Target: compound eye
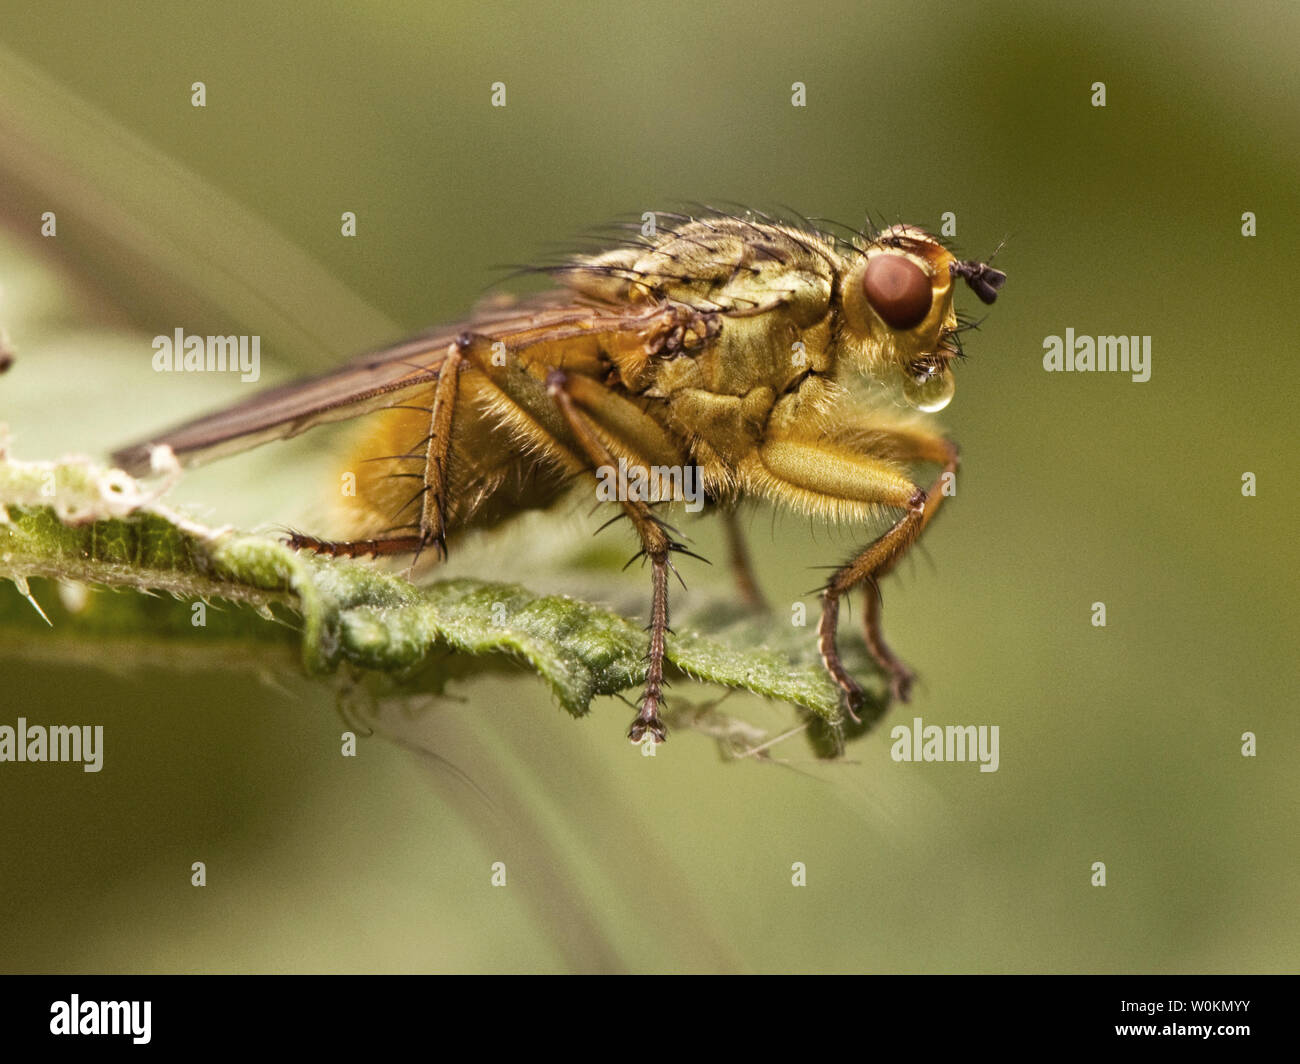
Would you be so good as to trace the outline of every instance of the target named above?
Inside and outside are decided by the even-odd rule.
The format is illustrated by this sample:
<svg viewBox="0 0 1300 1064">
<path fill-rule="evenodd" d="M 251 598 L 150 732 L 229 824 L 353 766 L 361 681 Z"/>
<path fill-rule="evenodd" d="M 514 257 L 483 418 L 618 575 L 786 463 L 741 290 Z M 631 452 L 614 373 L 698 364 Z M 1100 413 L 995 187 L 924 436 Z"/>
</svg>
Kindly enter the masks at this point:
<svg viewBox="0 0 1300 1064">
<path fill-rule="evenodd" d="M 932 305 L 933 293 L 930 279 L 920 267 L 902 255 L 880 254 L 872 259 L 866 268 L 862 283 L 865 296 L 872 307 L 884 322 L 895 329 L 910 329 L 921 323 L 928 314 Z"/>
</svg>

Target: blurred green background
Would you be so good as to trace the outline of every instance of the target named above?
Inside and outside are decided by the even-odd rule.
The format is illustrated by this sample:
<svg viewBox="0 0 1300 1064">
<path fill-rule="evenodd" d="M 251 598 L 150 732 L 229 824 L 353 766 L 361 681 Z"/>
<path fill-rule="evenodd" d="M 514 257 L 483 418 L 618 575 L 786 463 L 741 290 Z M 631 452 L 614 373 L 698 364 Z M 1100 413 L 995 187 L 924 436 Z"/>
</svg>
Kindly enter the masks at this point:
<svg viewBox="0 0 1300 1064">
<path fill-rule="evenodd" d="M 964 447 L 960 494 L 885 591 L 892 644 L 922 674 L 918 695 L 838 764 L 814 764 L 798 739 L 778 752 L 792 764 L 722 763 L 708 739 L 682 731 L 652 760 L 624 743 L 628 707 L 606 699 L 581 723 L 562 715 L 532 676 L 467 684 L 434 708 L 397 715 L 351 759 L 341 758 L 334 696 L 291 674 L 264 678 L 220 660 L 171 668 L 46 652 L 37 627 L 0 635 L 0 719 L 105 725 L 106 768 L 95 776 L 68 765 L 1 765 L 0 968 L 9 971 L 1283 971 L 1297 968 L 1296 495 L 1286 443 L 1298 373 L 1291 325 L 1300 116 L 1299 15 L 1291 4 L 819 4 L 536 5 L 387 3 L 97 5 L 0 5 L 0 314 L 19 356 L 0 384 L 0 416 L 21 459 L 95 453 L 246 392 L 238 383 L 152 373 L 150 337 L 174 331 L 261 334 L 266 382 L 288 378 L 464 312 L 501 271 L 612 217 L 697 200 L 733 200 L 860 224 L 865 211 L 934 228 L 953 210 L 962 250 L 997 258 L 1011 278 L 960 368 L 957 398 L 941 419 Z M 322 435 L 197 470 L 173 496 L 210 523 L 310 523 L 320 502 Z M 750 535 L 768 595 L 786 609 L 862 536 L 755 511 Z M 1001 769 L 893 763 L 887 729 L 916 715 L 928 723 L 1000 725 Z M 1152 378 L 1043 372 L 1042 338 L 1066 331 L 1152 335 Z M 461 553 L 458 572 L 531 573 L 516 547 L 489 540 Z M 725 573 L 695 566 L 677 607 L 726 592 Z M 736 696 L 728 709 L 775 730 L 789 711 Z M 641 601 L 643 575 L 610 579 L 609 601 Z M 690 528 L 707 557 L 722 555 L 716 528 Z M 530 569 L 536 585 L 565 587 L 564 574 Z M 338 235 L 342 211 L 358 213 L 357 238 Z M 207 862 L 208 887 L 189 886 L 193 860 Z M 38 236 L 44 210 L 57 212 L 57 238 Z M 711 692 L 679 682 L 676 697 L 703 702 Z M 557 517 L 584 538 L 597 518 Z M 1242 472 L 1258 475 L 1258 498 L 1241 497 Z M 1092 602 L 1106 602 L 1108 627 L 1090 625 Z M 1090 886 L 1092 862 L 1106 862 L 1108 886 Z M 1258 735 L 1258 757 L 1240 756 L 1244 731 Z M 494 861 L 506 862 L 508 886 L 489 886 Z M 1241 236 L 1242 212 L 1257 213 L 1258 236 Z M 495 81 L 507 84 L 507 107 L 488 105 Z M 192 82 L 206 83 L 207 107 L 190 106 Z M 807 107 L 790 106 L 794 81 L 807 84 Z M 807 864 L 807 887 L 790 885 L 794 861 Z M 1106 108 L 1090 106 L 1095 81 L 1106 82 Z"/>
</svg>

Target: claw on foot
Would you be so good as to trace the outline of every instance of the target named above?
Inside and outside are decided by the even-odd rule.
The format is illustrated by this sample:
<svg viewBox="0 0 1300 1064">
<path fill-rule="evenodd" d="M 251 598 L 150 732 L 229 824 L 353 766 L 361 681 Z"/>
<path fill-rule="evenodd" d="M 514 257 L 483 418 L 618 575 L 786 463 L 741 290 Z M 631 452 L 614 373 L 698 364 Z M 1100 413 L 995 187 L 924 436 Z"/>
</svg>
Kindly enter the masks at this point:
<svg viewBox="0 0 1300 1064">
<path fill-rule="evenodd" d="M 842 705 L 852 721 L 858 725 L 862 722 L 859 712 L 865 704 L 865 692 L 856 682 L 846 676 L 840 681 Z"/>
<path fill-rule="evenodd" d="M 891 677 L 890 686 L 892 698 L 897 701 L 905 704 L 909 702 L 912 685 L 915 679 L 915 674 L 899 663 L 891 671 Z"/>
<path fill-rule="evenodd" d="M 628 732 L 628 738 L 633 744 L 638 744 L 646 740 L 647 736 L 656 744 L 665 742 L 667 737 L 667 730 L 659 715 L 658 701 L 648 699 L 643 705 L 638 715 L 634 720 Z"/>
<path fill-rule="evenodd" d="M 879 715 L 883 708 L 860 686 L 847 674 L 836 679 L 841 691 L 841 704 L 848 717 L 856 724 L 862 724 L 864 709 L 873 720 Z M 914 673 L 899 663 L 894 663 L 889 669 L 889 701 L 907 704 L 910 700 L 911 689 L 916 677 Z"/>
</svg>

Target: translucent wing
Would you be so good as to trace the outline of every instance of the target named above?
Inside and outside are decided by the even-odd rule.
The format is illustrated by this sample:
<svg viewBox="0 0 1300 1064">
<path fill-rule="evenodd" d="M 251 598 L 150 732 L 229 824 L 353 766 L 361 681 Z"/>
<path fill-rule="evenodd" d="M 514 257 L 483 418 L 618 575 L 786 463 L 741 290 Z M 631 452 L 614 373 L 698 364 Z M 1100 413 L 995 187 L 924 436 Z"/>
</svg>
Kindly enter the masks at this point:
<svg viewBox="0 0 1300 1064">
<path fill-rule="evenodd" d="M 512 349 L 610 329 L 622 330 L 644 324 L 644 316 L 585 302 L 569 292 L 554 292 L 518 304 L 481 309 L 467 323 L 439 328 L 395 345 L 366 354 L 330 373 L 263 391 L 241 403 L 157 433 L 113 453 L 113 462 L 135 476 L 149 471 L 151 447 L 168 445 L 184 465 L 194 465 L 275 440 L 289 438 L 319 424 L 346 419 L 401 403 L 427 389 L 437 379 L 449 346 L 465 331 L 502 340 Z"/>
</svg>

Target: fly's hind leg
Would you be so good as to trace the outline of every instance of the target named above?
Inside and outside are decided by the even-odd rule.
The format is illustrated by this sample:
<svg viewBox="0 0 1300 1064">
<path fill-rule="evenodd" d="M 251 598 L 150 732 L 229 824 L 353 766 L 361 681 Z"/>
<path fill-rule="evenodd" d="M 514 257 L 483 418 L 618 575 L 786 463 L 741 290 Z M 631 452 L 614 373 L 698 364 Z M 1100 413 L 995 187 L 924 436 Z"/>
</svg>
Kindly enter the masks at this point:
<svg viewBox="0 0 1300 1064">
<path fill-rule="evenodd" d="M 352 541 L 330 541 L 295 533 L 287 539 L 290 546 L 332 556 L 413 554 L 412 569 L 423 551 L 432 546 L 441 558 L 446 558 L 448 469 L 454 415 L 458 397 L 460 372 L 467 362 L 474 360 L 476 346 L 485 346 L 490 342 L 487 338 L 464 332 L 449 347 L 439 372 L 430 409 L 430 426 L 428 436 L 421 443 L 426 447 L 423 457 L 415 453 L 401 457 L 423 458 L 422 473 L 401 474 L 421 481 L 421 486 L 402 509 L 420 502 L 420 516 L 415 533 Z"/>
</svg>

